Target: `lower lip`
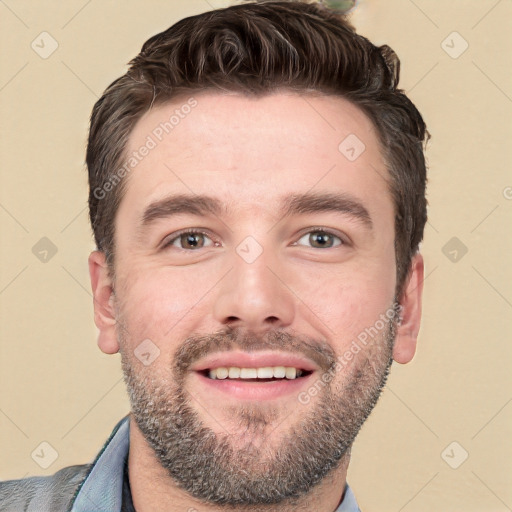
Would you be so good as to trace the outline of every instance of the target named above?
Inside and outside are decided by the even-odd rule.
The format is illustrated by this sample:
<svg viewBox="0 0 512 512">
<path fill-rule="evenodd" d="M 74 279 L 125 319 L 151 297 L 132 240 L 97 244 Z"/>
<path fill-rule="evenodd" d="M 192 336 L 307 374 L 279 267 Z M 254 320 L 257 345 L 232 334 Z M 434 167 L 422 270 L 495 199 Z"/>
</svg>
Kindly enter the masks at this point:
<svg viewBox="0 0 512 512">
<path fill-rule="evenodd" d="M 306 376 L 294 379 L 286 379 L 264 382 L 245 382 L 242 380 L 220 379 L 211 379 L 198 372 L 194 372 L 198 379 L 200 384 L 208 389 L 217 391 L 236 399 L 249 400 L 272 400 L 284 396 L 293 394 L 297 395 L 305 387 L 309 385 L 314 374 L 314 372 Z"/>
</svg>

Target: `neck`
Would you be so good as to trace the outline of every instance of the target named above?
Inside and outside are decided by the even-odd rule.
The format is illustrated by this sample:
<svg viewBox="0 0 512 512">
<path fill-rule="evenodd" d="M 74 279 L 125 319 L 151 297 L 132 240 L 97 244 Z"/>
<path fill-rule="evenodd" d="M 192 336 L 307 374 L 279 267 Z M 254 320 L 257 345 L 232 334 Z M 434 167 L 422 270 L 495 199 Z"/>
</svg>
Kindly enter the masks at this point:
<svg viewBox="0 0 512 512">
<path fill-rule="evenodd" d="M 272 512 L 304 512 L 312 510 L 320 512 L 334 512 L 342 501 L 346 482 L 346 476 L 349 460 L 349 453 L 343 458 L 339 467 L 317 486 L 305 497 L 292 503 L 281 503 L 273 505 L 257 505 L 242 507 L 237 505 L 233 507 L 222 505 L 204 503 L 179 488 L 159 462 L 154 452 L 145 439 L 132 416 L 130 420 L 130 446 L 128 462 L 129 477 L 133 503 L 137 512 L 181 512 L 185 511 L 206 512 L 253 512 L 257 511 Z"/>
</svg>

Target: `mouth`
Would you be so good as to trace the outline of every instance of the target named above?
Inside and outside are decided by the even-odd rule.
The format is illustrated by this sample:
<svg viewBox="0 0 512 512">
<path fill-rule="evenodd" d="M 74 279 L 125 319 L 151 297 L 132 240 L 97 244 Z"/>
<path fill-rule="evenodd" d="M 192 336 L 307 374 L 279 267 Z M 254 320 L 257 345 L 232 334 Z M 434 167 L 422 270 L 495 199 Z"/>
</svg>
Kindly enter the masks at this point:
<svg viewBox="0 0 512 512">
<path fill-rule="evenodd" d="M 248 400 L 257 401 L 274 400 L 281 397 L 297 396 L 299 392 L 311 384 L 314 373 L 318 371 L 318 366 L 310 360 L 293 354 L 273 353 L 248 353 L 233 352 L 215 354 L 193 366 L 190 373 L 194 380 L 194 387 L 207 395 L 208 400 L 212 400 L 212 394 L 222 400 L 228 398 L 236 400 Z"/>
<path fill-rule="evenodd" d="M 272 382 L 286 380 L 293 380 L 303 378 L 310 375 L 312 371 L 300 368 L 280 366 L 274 366 L 246 368 L 236 367 L 220 367 L 202 370 L 198 373 L 211 380 L 225 380 L 245 382 Z"/>
</svg>

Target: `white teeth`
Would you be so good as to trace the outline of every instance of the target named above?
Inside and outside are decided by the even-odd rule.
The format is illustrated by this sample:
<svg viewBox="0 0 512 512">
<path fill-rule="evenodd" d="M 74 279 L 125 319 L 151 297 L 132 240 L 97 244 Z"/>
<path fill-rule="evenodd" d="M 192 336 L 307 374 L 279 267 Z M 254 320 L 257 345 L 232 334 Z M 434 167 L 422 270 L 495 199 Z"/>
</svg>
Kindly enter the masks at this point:
<svg viewBox="0 0 512 512">
<path fill-rule="evenodd" d="M 228 378 L 233 379 L 254 379 L 258 378 L 263 379 L 276 378 L 281 379 L 285 378 L 291 380 L 301 376 L 304 372 L 302 370 L 291 367 L 277 366 L 275 367 L 247 368 L 231 367 L 221 367 L 209 370 L 209 377 L 212 379 L 224 379 Z"/>
<path fill-rule="evenodd" d="M 286 378 L 289 379 L 295 379 L 296 377 L 296 368 L 291 367 L 287 367 L 286 370 Z"/>
<path fill-rule="evenodd" d="M 229 378 L 233 379 L 234 378 L 240 378 L 241 370 L 240 368 L 236 367 L 230 367 L 229 370 Z"/>
<path fill-rule="evenodd" d="M 241 368 L 240 378 L 243 379 L 250 379 L 257 378 L 258 376 L 257 372 L 258 373 L 256 368 Z M 218 372 L 217 370 L 217 374 L 218 376 Z"/>
<path fill-rule="evenodd" d="M 271 367 L 265 367 L 261 368 L 258 368 L 257 371 L 257 377 L 260 378 L 273 378 L 273 368 Z"/>
<path fill-rule="evenodd" d="M 228 377 L 229 372 L 227 368 L 222 367 L 217 369 L 217 378 L 222 379 L 224 379 Z"/>
<path fill-rule="evenodd" d="M 286 375 L 286 368 L 282 366 L 278 366 L 273 368 L 274 377 L 277 378 L 284 378 Z"/>
</svg>

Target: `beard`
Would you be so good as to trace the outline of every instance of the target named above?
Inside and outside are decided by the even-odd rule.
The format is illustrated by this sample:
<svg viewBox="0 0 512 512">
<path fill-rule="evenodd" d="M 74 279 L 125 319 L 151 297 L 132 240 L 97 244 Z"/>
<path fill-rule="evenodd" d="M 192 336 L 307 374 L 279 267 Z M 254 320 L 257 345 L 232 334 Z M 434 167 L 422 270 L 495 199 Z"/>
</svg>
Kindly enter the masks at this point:
<svg viewBox="0 0 512 512">
<path fill-rule="evenodd" d="M 131 403 L 133 416 L 140 430 L 162 466 L 177 486 L 198 500 L 236 510 L 262 510 L 278 505 L 288 505 L 297 511 L 312 490 L 341 465 L 364 422 L 376 404 L 387 378 L 392 361 L 392 351 L 395 335 L 395 321 L 390 321 L 387 329 L 383 329 L 349 365 L 335 371 L 336 355 L 327 343 L 273 331 L 261 336 L 233 329 L 209 335 L 188 337 L 177 349 L 169 366 L 162 374 L 142 365 L 126 347 L 130 346 L 119 332 L 123 372 Z M 290 415 L 302 407 L 301 417 L 288 427 L 279 429 L 279 425 L 286 419 L 280 409 L 270 402 L 252 402 L 229 407 L 230 432 L 217 433 L 205 424 L 199 413 L 203 408 L 193 408 L 195 398 L 185 389 L 188 370 L 193 363 L 211 353 L 234 349 L 250 351 L 277 349 L 306 356 L 315 361 L 321 369 L 312 386 L 321 381 L 320 376 L 329 371 L 333 377 L 329 382 L 318 386 L 317 399 L 307 405 L 298 400 Z"/>
</svg>

